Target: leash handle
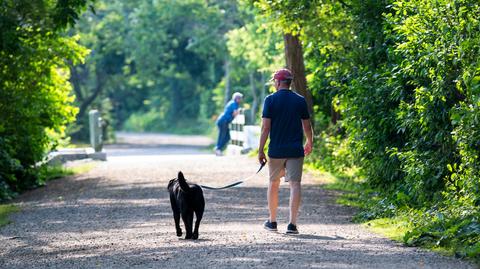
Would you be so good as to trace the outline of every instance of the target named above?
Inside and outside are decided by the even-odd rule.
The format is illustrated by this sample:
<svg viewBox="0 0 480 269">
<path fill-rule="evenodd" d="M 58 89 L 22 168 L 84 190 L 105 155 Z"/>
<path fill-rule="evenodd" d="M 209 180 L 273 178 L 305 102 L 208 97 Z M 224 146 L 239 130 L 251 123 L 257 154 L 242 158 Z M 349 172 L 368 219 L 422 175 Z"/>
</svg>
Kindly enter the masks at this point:
<svg viewBox="0 0 480 269">
<path fill-rule="evenodd" d="M 257 172 L 255 173 L 257 174 L 262 170 L 266 163 L 267 162 L 262 162 L 260 165 L 260 166 Z"/>
</svg>

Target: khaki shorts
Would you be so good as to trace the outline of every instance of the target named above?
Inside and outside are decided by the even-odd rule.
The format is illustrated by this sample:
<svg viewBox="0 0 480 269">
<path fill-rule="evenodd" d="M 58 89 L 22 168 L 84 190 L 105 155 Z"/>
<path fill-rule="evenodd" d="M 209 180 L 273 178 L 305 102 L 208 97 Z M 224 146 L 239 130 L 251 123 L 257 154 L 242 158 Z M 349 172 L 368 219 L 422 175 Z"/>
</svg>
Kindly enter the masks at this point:
<svg viewBox="0 0 480 269">
<path fill-rule="evenodd" d="M 269 170 L 269 175 L 270 181 L 274 181 L 278 180 L 282 177 L 285 177 L 285 182 L 292 181 L 301 181 L 302 175 L 304 157 L 299 158 L 285 158 L 281 159 L 273 158 L 269 158 L 268 164 Z"/>
</svg>

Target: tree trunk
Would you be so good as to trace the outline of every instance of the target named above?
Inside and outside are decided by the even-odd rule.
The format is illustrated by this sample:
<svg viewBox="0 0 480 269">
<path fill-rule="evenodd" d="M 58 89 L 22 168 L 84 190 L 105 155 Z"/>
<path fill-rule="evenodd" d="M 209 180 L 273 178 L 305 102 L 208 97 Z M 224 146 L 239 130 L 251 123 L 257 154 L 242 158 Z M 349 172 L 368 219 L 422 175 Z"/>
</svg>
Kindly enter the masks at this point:
<svg viewBox="0 0 480 269">
<path fill-rule="evenodd" d="M 70 81 L 72 84 L 75 95 L 77 101 L 81 103 L 84 99 L 80 84 L 81 82 L 81 78 L 76 66 L 70 63 L 70 71 L 71 69 Z"/>
<path fill-rule="evenodd" d="M 334 106 L 332 104 L 331 109 L 331 123 L 334 125 L 338 124 L 337 123 L 340 118 L 340 114 L 339 112 L 335 110 Z"/>
<path fill-rule="evenodd" d="M 81 76 L 84 74 L 78 73 L 74 66 L 71 66 L 71 76 L 70 80 L 73 86 L 77 99 L 79 103 L 79 110 L 76 116 L 76 124 L 83 127 L 71 133 L 71 137 L 74 139 L 85 141 L 84 140 L 88 139 L 88 125 L 87 110 L 91 105 L 95 101 L 102 91 L 104 87 L 106 78 L 105 79 L 104 73 L 98 70 L 95 73 L 96 84 L 92 91 L 89 95 L 85 96 L 82 92 L 80 84 L 86 80 L 86 78 Z"/>
<path fill-rule="evenodd" d="M 230 99 L 231 95 L 230 82 L 230 62 L 227 55 L 227 57 L 225 60 L 225 97 L 224 104 L 228 103 Z"/>
<path fill-rule="evenodd" d="M 257 113 L 258 109 L 258 96 L 255 83 L 256 85 L 255 75 L 253 71 L 251 71 L 249 75 L 250 85 L 251 90 L 253 98 L 252 106 L 251 111 L 251 122 L 255 123 L 255 117 Z"/>
<path fill-rule="evenodd" d="M 170 100 L 169 114 L 167 119 L 167 123 L 170 127 L 171 126 L 178 122 L 179 120 L 187 118 L 181 104 L 182 102 L 182 97 L 181 90 L 178 86 L 178 82 L 177 78 L 173 77 L 170 77 L 169 81 L 170 93 Z"/>
<path fill-rule="evenodd" d="M 105 79 L 106 79 L 104 75 L 105 74 L 100 71 L 96 71 L 96 85 L 91 94 L 91 95 L 84 99 L 80 105 L 79 110 L 77 117 L 77 119 L 83 118 L 86 114 L 86 111 L 89 107 L 96 99 L 103 89 L 105 84 Z"/>
<path fill-rule="evenodd" d="M 261 74 L 261 81 L 263 84 L 261 90 L 260 98 L 261 102 L 261 108 L 263 111 L 263 102 L 266 97 L 266 96 L 268 93 L 269 85 L 266 84 L 269 82 L 265 81 L 265 74 L 263 71 Z"/>
<path fill-rule="evenodd" d="M 296 92 L 305 97 L 311 117 L 313 117 L 313 105 L 312 96 L 310 92 L 307 88 L 307 83 L 305 73 L 305 68 L 304 63 L 302 46 L 298 36 L 294 36 L 290 34 L 285 34 L 284 37 L 285 52 L 285 56 L 287 68 L 291 70 L 293 74 L 294 78 L 293 83 L 293 88 Z"/>
</svg>

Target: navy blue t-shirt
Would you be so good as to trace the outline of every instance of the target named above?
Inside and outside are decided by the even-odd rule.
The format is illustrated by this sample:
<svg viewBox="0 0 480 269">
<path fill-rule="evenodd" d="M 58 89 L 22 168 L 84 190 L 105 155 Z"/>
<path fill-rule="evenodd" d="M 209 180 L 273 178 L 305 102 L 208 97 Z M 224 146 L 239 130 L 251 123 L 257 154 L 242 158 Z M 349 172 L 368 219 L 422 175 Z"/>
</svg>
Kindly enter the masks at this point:
<svg viewBox="0 0 480 269">
<path fill-rule="evenodd" d="M 304 156 L 303 141 L 303 134 L 302 119 L 308 119 L 310 118 L 305 98 L 298 94 L 288 89 L 281 89 L 276 92 L 266 97 L 264 103 L 262 117 L 271 119 L 270 140 L 268 152 L 268 156 L 272 158 L 298 158 Z"/>
</svg>

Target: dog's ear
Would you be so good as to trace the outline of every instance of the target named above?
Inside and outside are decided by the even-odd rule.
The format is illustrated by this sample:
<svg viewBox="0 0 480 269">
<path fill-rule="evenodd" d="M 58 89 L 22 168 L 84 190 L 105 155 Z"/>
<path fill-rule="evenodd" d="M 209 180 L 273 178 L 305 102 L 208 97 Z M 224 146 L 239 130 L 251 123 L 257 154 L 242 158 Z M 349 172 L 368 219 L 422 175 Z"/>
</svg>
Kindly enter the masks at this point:
<svg viewBox="0 0 480 269">
<path fill-rule="evenodd" d="M 180 171 L 179 170 L 177 178 L 180 179 L 185 179 L 183 173 Z"/>
</svg>

